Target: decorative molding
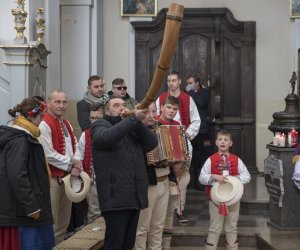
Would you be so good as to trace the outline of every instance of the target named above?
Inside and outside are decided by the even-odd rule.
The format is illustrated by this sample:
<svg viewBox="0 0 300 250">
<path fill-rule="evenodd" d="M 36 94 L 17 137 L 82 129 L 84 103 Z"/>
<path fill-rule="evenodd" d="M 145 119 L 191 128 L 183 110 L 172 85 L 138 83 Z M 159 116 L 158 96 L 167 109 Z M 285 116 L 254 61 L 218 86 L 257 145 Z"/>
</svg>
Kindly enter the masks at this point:
<svg viewBox="0 0 300 250">
<path fill-rule="evenodd" d="M 94 0 L 61 0 L 60 3 L 61 6 L 89 6 L 94 7 Z"/>
</svg>

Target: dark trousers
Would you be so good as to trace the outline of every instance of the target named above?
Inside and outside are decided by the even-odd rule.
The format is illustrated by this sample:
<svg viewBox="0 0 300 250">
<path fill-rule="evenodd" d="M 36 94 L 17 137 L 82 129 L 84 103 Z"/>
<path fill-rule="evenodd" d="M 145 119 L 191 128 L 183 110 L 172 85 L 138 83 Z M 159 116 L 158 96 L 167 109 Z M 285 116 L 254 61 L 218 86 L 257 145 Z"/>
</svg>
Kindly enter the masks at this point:
<svg viewBox="0 0 300 250">
<path fill-rule="evenodd" d="M 140 210 L 125 210 L 121 211 L 113 211 L 103 212 L 102 215 L 104 218 L 106 224 L 106 228 L 104 246 L 104 250 L 132 250 L 135 244 L 137 226 L 139 218 Z"/>
<path fill-rule="evenodd" d="M 192 140 L 193 152 L 191 163 L 191 169 L 193 169 L 194 173 L 192 174 L 194 177 L 194 187 L 199 190 L 204 190 L 204 186 L 201 185 L 198 179 L 203 165 L 207 159 L 207 158 L 211 156 L 213 152 L 213 146 L 211 141 L 211 137 L 209 133 L 200 133 Z"/>
</svg>

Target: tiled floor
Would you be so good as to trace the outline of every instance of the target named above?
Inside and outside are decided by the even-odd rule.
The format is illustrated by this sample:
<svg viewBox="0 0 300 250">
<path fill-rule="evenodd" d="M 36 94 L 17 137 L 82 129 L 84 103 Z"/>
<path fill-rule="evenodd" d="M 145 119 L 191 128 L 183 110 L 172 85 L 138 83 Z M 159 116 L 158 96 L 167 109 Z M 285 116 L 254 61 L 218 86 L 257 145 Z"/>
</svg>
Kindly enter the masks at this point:
<svg viewBox="0 0 300 250">
<path fill-rule="evenodd" d="M 258 249 L 256 243 L 257 245 L 256 235 L 258 235 L 266 242 L 272 245 L 273 249 L 283 250 L 293 250 L 300 249 L 300 231 L 281 231 L 269 226 L 269 211 L 268 207 L 269 201 L 269 197 L 264 184 L 264 180 L 263 176 L 253 177 L 249 184 L 245 186 L 245 191 L 241 203 L 240 217 L 238 225 L 238 230 L 240 246 L 239 249 L 243 250 Z M 174 218 L 174 236 L 172 242 L 172 250 L 179 250 L 184 249 L 188 250 L 199 249 L 204 249 L 204 241 L 206 238 L 209 225 L 208 202 L 205 193 L 191 189 L 188 189 L 187 202 L 185 212 L 190 221 L 185 224 L 181 224 Z M 221 236 L 219 249 L 223 249 L 224 245 L 224 240 Z"/>
</svg>

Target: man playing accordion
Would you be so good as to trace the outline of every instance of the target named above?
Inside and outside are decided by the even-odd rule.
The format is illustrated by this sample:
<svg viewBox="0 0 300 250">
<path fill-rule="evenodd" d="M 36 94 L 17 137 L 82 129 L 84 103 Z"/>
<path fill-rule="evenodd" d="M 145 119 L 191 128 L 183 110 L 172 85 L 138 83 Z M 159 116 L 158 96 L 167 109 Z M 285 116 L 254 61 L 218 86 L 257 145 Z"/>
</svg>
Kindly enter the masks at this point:
<svg viewBox="0 0 300 250">
<path fill-rule="evenodd" d="M 163 232 L 166 232 L 167 245 L 170 245 L 172 231 L 174 210 L 176 207 L 180 198 L 177 180 L 189 170 L 185 167 L 190 160 L 188 144 L 188 140 L 185 135 L 185 131 L 184 126 L 180 126 L 178 122 L 173 119 L 178 111 L 180 103 L 176 97 L 169 96 L 165 101 L 161 108 L 161 115 L 156 117 L 156 107 L 153 102 L 149 107 L 149 113 L 143 122 L 147 126 L 153 128 L 158 138 L 159 146 L 154 150 L 147 154 L 147 169 L 149 181 L 148 192 L 149 205 L 147 209 L 142 210 L 140 215 L 137 232 L 135 247 L 136 250 L 141 249 L 161 249 Z"/>
</svg>

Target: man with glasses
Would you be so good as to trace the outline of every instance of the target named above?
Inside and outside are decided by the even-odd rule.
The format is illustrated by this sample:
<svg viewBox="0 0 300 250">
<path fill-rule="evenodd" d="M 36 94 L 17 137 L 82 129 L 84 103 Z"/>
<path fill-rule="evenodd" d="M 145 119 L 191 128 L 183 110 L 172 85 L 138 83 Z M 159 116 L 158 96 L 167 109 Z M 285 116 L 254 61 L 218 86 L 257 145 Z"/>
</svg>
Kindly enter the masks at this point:
<svg viewBox="0 0 300 250">
<path fill-rule="evenodd" d="M 126 92 L 127 88 L 125 81 L 121 78 L 117 78 L 113 80 L 112 85 L 112 90 L 108 92 L 108 95 L 120 98 L 124 100 L 128 109 L 130 110 L 134 109 L 134 108 L 138 103 L 134 98 L 130 97 L 130 95 Z"/>
</svg>

